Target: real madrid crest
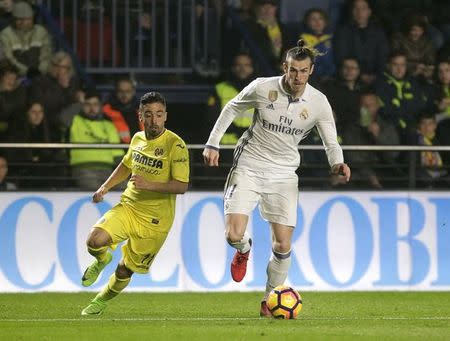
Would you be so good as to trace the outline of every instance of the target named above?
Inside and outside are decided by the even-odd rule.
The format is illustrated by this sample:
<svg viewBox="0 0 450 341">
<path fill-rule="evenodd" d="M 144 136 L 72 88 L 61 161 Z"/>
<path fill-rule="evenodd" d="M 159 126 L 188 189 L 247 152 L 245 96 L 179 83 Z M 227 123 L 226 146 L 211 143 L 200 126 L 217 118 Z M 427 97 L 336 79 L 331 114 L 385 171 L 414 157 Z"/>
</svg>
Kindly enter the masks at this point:
<svg viewBox="0 0 450 341">
<path fill-rule="evenodd" d="M 271 102 L 275 102 L 277 100 L 278 96 L 278 91 L 274 90 L 270 90 L 268 94 L 268 98 Z"/>
<path fill-rule="evenodd" d="M 300 118 L 301 118 L 306 120 L 308 118 L 309 114 L 307 109 L 305 107 L 299 114 Z"/>
</svg>

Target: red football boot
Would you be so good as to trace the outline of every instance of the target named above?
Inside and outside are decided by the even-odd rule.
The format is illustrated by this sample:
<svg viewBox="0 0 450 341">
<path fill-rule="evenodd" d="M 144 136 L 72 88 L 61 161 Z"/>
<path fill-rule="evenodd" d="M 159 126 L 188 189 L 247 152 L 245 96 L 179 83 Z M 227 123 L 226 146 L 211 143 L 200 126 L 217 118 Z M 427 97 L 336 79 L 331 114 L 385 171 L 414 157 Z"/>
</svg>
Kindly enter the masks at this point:
<svg viewBox="0 0 450 341">
<path fill-rule="evenodd" d="M 261 317 L 271 318 L 272 316 L 272 315 L 266 303 L 266 301 L 262 301 L 261 303 L 260 314 Z"/>
<path fill-rule="evenodd" d="M 236 282 L 240 282 L 245 277 L 247 266 L 247 262 L 249 257 L 250 251 L 243 253 L 236 251 L 236 252 L 231 263 L 231 275 L 234 281 Z"/>
</svg>

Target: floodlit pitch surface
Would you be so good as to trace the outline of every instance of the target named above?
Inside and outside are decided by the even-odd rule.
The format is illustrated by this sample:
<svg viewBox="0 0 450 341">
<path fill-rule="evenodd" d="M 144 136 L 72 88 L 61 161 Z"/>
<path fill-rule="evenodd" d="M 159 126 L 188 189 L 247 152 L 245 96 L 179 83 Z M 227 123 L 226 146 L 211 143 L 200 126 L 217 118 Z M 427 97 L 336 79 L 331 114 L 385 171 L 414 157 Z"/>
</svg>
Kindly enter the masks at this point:
<svg viewBox="0 0 450 341">
<path fill-rule="evenodd" d="M 102 316 L 83 317 L 79 314 L 93 296 L 93 293 L 74 293 L 0 294 L 0 340 L 200 340 L 303 340 L 320 339 L 347 340 L 372 338 L 382 340 L 450 340 L 450 292 L 358 292 L 342 293 L 302 292 L 303 308 L 297 320 L 282 320 L 259 318 L 259 301 L 262 293 L 124 293 L 112 301 Z"/>
</svg>

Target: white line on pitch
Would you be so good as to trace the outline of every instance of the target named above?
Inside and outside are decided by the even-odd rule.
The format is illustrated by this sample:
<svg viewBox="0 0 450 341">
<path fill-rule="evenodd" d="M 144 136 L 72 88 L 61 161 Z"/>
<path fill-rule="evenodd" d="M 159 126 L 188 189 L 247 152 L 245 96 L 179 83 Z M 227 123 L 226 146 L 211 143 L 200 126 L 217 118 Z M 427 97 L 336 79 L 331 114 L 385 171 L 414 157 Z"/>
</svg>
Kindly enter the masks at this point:
<svg viewBox="0 0 450 341">
<path fill-rule="evenodd" d="M 264 320 L 264 318 L 256 317 L 244 317 L 240 318 L 226 317 L 199 317 L 173 318 L 169 317 L 165 318 L 121 318 L 113 318 L 85 317 L 83 318 L 52 318 L 30 319 L 0 319 L 0 323 L 3 322 L 68 322 L 91 321 L 122 321 L 126 322 L 153 321 L 197 321 L 243 321 Z M 298 320 L 321 320 L 328 321 L 339 320 L 369 320 L 367 321 L 374 320 L 450 320 L 450 317 L 446 316 L 433 316 L 429 317 L 299 317 Z"/>
</svg>

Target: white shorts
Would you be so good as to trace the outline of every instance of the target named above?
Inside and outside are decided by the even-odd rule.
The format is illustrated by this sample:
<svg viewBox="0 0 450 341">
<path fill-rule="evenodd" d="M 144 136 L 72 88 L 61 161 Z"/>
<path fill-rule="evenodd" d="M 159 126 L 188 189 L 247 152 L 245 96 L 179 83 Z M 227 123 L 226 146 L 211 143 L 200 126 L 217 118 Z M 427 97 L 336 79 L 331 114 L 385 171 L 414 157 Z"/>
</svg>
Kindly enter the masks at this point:
<svg viewBox="0 0 450 341">
<path fill-rule="evenodd" d="M 296 227 L 298 202 L 298 178 L 296 174 L 282 174 L 271 172 L 260 172 L 238 167 L 230 171 L 225 185 L 224 196 L 224 213 L 227 214 L 235 213 L 244 214 L 249 216 L 259 202 L 260 215 L 267 221 L 294 227 Z"/>
</svg>

